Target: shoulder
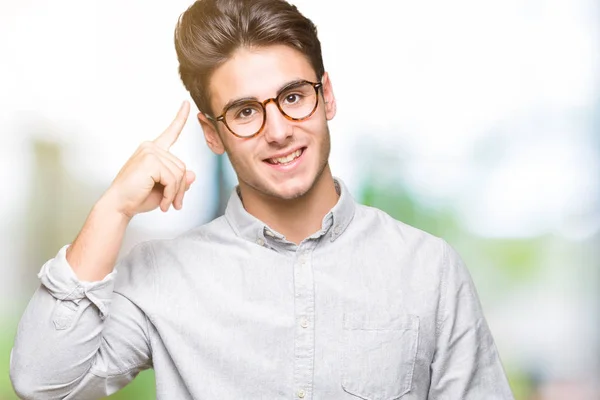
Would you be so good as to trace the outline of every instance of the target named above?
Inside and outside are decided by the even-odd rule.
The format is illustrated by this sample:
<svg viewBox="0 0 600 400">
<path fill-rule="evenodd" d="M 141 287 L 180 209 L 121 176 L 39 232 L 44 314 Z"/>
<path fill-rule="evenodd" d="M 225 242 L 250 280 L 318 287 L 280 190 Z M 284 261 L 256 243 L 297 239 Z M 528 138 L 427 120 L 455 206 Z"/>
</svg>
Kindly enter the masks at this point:
<svg viewBox="0 0 600 400">
<path fill-rule="evenodd" d="M 188 246 L 200 245 L 219 240 L 231 234 L 231 229 L 228 222 L 224 216 L 220 216 L 208 222 L 191 229 L 180 234 L 174 238 L 150 241 L 150 243 L 156 253 L 161 253 L 170 249 Z"/>
<path fill-rule="evenodd" d="M 416 227 L 412 226 L 394 218 L 384 211 L 374 207 L 357 204 L 354 221 L 359 234 L 367 234 L 372 237 L 377 241 L 396 246 L 400 248 L 415 250 L 425 250 L 442 255 L 447 244 L 443 239 Z"/>
<path fill-rule="evenodd" d="M 222 245 L 225 245 L 232 240 L 233 232 L 225 217 L 221 216 L 211 221 L 184 232 L 173 238 L 147 241 L 146 245 L 149 251 L 151 251 L 154 258 L 154 261 L 159 268 L 165 264 L 170 264 L 169 268 L 177 268 L 183 264 L 189 262 L 190 258 L 205 256 L 209 253 Z"/>
<path fill-rule="evenodd" d="M 137 244 L 117 263 L 118 279 L 121 285 L 125 285 L 132 281 L 140 282 L 153 280 L 163 265 L 167 265 L 169 270 L 178 270 L 189 263 L 190 259 L 206 253 L 218 243 L 223 243 L 227 237 L 231 235 L 231 230 L 225 218 L 219 217 L 211 221 L 189 230 L 173 238 L 148 240 Z"/>
<path fill-rule="evenodd" d="M 422 276 L 425 280 L 433 279 L 437 281 L 446 279 L 455 274 L 464 279 L 468 274 L 466 267 L 457 251 L 444 239 L 398 220 L 381 210 L 376 208 L 357 204 L 352 231 L 352 243 L 366 243 L 355 247 L 368 253 L 372 258 L 391 262 L 395 267 L 410 275 L 417 274 Z"/>
</svg>

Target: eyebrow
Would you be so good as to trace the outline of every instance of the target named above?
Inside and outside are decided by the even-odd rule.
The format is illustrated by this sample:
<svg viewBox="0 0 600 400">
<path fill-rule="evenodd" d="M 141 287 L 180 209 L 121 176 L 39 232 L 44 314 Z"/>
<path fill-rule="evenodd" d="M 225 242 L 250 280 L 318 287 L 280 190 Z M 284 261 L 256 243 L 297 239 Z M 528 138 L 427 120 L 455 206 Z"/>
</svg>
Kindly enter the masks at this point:
<svg viewBox="0 0 600 400">
<path fill-rule="evenodd" d="M 250 101 L 260 101 L 255 97 L 242 97 L 244 98 L 233 99 L 227 102 L 223 108 L 221 114 L 223 114 L 228 108 Z M 284 84 L 277 92 L 275 98 L 285 91 L 304 83 L 309 82 L 304 79 L 297 79 Z"/>
</svg>

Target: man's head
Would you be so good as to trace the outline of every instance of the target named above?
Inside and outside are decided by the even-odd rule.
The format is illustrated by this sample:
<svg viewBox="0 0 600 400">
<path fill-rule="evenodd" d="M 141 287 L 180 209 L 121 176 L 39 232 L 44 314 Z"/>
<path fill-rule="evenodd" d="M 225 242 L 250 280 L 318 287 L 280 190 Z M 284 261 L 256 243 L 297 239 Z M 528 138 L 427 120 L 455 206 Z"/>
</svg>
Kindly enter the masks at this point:
<svg viewBox="0 0 600 400">
<path fill-rule="evenodd" d="M 296 7 L 282 0 L 198 0 L 180 18 L 175 33 L 175 41 L 182 81 L 201 112 L 198 116 L 209 146 L 217 155 L 227 151 L 243 191 L 284 199 L 292 199 L 303 195 L 313 187 L 327 167 L 330 145 L 327 121 L 335 116 L 335 101 L 328 76 L 324 71 L 320 45 L 314 24 L 299 13 Z M 264 125 L 256 135 L 249 135 L 248 121 L 264 117 Z M 315 106 L 311 114 L 303 113 L 296 103 L 312 90 L 312 96 L 303 102 Z M 253 99 L 253 106 L 232 109 L 231 103 L 237 104 L 243 99 Z M 309 82 L 297 91 L 292 83 L 300 81 Z M 285 158 L 274 158 L 290 154 L 298 158 L 294 161 Z"/>
<path fill-rule="evenodd" d="M 319 79 L 324 72 L 320 43 L 315 25 L 301 14 L 296 7 L 282 0 L 199 0 L 194 3 L 180 17 L 175 32 L 175 45 L 180 65 L 179 70 L 182 81 L 199 109 L 205 113 L 211 114 L 218 110 L 211 110 L 208 90 L 208 83 L 214 71 L 231 57 L 235 51 L 241 48 L 263 47 L 280 44 L 292 47 L 301 52 L 309 61 Z"/>
</svg>

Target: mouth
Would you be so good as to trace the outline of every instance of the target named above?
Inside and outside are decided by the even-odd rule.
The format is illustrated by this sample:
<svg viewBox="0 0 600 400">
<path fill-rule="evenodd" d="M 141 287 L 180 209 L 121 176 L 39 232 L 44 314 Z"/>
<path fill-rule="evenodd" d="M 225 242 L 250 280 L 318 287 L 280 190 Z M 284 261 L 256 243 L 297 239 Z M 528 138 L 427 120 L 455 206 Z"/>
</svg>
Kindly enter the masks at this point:
<svg viewBox="0 0 600 400">
<path fill-rule="evenodd" d="M 264 161 L 272 165 L 277 165 L 284 166 L 292 164 L 293 162 L 301 156 L 306 148 L 304 147 L 292 152 L 286 155 L 280 157 L 265 159 Z"/>
</svg>

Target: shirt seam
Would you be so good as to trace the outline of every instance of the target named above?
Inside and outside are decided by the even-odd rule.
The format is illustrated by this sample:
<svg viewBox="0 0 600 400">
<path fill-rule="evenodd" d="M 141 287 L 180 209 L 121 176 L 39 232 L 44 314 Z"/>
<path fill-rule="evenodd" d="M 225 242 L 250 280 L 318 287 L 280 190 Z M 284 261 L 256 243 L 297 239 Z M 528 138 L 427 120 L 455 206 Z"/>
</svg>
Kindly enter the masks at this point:
<svg viewBox="0 0 600 400">
<path fill-rule="evenodd" d="M 153 247 L 152 243 L 148 243 L 148 246 L 151 253 L 151 261 L 153 273 L 152 276 L 152 287 L 153 301 L 156 301 L 158 293 L 157 289 L 156 280 L 156 276 L 158 272 L 156 261 L 156 254 Z M 146 323 L 146 327 L 149 347 L 151 359 L 153 354 L 152 343 L 153 342 L 151 334 L 150 324 L 150 320 L 148 314 L 144 313 Z"/>
<path fill-rule="evenodd" d="M 81 284 L 77 282 L 75 282 L 75 287 L 67 294 L 63 297 L 58 300 L 63 301 L 70 301 L 81 300 L 85 298 L 87 298 L 87 293 L 86 295 L 85 290 Z M 84 289 L 81 297 L 73 296 L 71 299 L 71 296 L 79 289 Z"/>
<path fill-rule="evenodd" d="M 443 264 L 442 274 L 440 284 L 440 307 L 437 320 L 436 329 L 436 343 L 441 333 L 442 327 L 445 321 L 445 317 L 447 304 L 447 297 L 448 287 L 447 280 L 449 272 L 450 266 L 447 245 L 444 240 L 440 239 L 441 244 L 442 246 Z"/>
</svg>

